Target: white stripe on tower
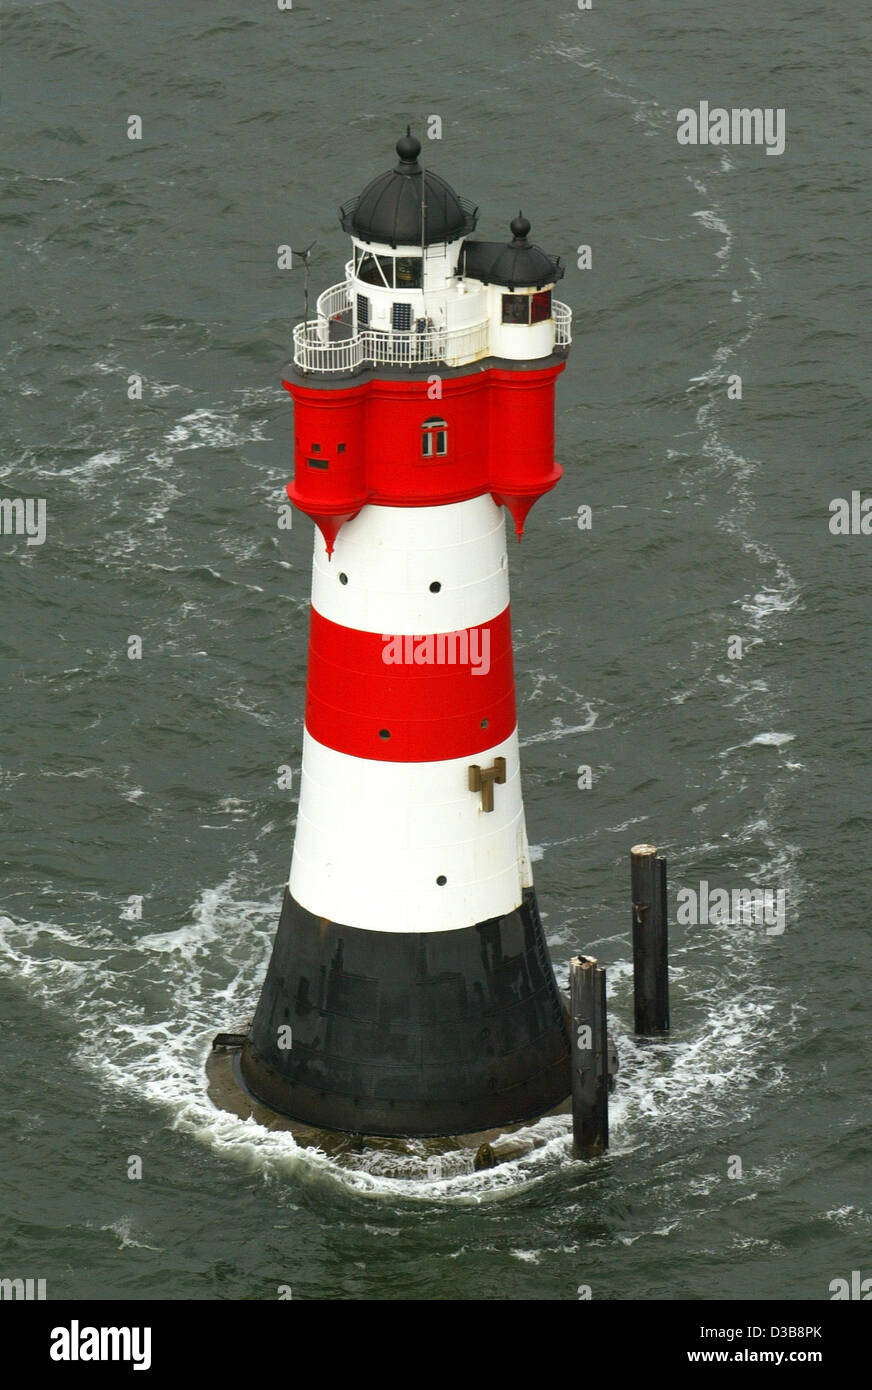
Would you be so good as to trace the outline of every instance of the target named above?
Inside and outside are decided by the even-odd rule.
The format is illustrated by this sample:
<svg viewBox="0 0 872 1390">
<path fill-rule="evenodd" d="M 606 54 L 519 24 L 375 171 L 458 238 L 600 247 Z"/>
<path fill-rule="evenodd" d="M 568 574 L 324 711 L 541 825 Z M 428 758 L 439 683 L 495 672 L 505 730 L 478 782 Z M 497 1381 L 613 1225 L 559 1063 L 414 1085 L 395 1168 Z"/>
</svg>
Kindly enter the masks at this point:
<svg viewBox="0 0 872 1390">
<path fill-rule="evenodd" d="M 487 495 L 459 503 L 418 508 L 369 505 L 341 528 L 330 560 L 321 533 L 316 528 L 308 695 L 298 818 L 289 885 L 294 900 L 314 914 L 350 926 L 385 932 L 434 932 L 465 928 L 515 910 L 532 882 L 523 813 L 512 665 L 505 527 L 502 509 Z M 451 664 L 385 664 L 383 657 L 390 637 L 422 639 L 435 634 L 468 634 L 468 660 Z M 491 767 L 499 756 L 505 759 L 505 783 L 493 787 L 493 811 L 484 811 L 482 793 L 469 790 L 469 766 Z M 428 654 L 415 643 L 398 645 L 406 653 Z M 462 639 L 452 649 L 461 658 Z"/>
</svg>

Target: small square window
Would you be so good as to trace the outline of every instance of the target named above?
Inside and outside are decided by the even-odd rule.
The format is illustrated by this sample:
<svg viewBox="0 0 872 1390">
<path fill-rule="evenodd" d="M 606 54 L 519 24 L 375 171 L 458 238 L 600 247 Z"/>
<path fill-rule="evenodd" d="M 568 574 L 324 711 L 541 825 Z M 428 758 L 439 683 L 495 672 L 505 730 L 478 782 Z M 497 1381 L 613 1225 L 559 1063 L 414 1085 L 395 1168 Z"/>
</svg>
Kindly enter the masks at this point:
<svg viewBox="0 0 872 1390">
<path fill-rule="evenodd" d="M 509 324 L 527 324 L 529 320 L 529 297 L 525 295 L 505 294 L 502 297 L 502 322 Z"/>
<path fill-rule="evenodd" d="M 337 453 L 344 453 L 346 449 L 346 443 L 338 443 L 337 448 Z"/>
<path fill-rule="evenodd" d="M 421 456 L 428 459 L 447 456 L 447 436 L 448 426 L 446 421 L 438 417 L 431 417 L 422 424 L 421 447 Z"/>
<path fill-rule="evenodd" d="M 311 451 L 317 453 L 321 451 L 321 446 L 317 443 L 313 443 L 311 446 Z"/>
</svg>

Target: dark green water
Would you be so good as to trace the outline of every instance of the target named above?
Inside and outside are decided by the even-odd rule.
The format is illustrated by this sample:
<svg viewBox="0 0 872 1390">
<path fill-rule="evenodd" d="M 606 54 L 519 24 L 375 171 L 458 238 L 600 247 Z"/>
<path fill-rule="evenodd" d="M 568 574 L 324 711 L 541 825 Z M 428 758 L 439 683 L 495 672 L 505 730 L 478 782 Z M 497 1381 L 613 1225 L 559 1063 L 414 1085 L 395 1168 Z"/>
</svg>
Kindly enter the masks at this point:
<svg viewBox="0 0 872 1390">
<path fill-rule="evenodd" d="M 46 499 L 46 543 L 1 536 L 3 705 L 0 997 L 3 1052 L 1 1274 L 47 1278 L 49 1297 L 273 1298 L 284 1283 L 300 1298 L 575 1299 L 582 1283 L 599 1299 L 828 1298 L 831 1279 L 871 1269 L 868 879 L 870 538 L 829 534 L 829 502 L 868 485 L 869 22 L 865 5 L 651 3 L 436 6 L 295 0 L 294 11 L 200 0 L 188 4 L 2 3 L 3 439 L 0 496 Z M 296 796 L 275 786 L 278 765 L 300 766 L 311 526 L 278 531 L 275 516 L 290 469 L 290 402 L 278 385 L 302 302 L 301 274 L 276 270 L 276 246 L 314 241 L 312 293 L 340 279 L 348 250 L 334 208 L 390 163 L 396 135 L 440 114 L 444 138 L 424 145 L 428 163 L 481 206 L 480 235 L 497 238 L 520 204 L 538 241 L 570 264 L 559 294 L 574 310 L 574 351 L 559 387 L 558 449 L 565 480 L 534 512 L 511 575 L 526 807 L 541 906 L 560 980 L 579 947 L 606 962 L 623 1068 L 606 1162 L 575 1164 L 559 1121 L 534 1160 L 439 1184 L 348 1172 L 210 1106 L 202 1071 L 212 1034 L 251 1011 L 265 967 L 291 848 Z M 673 927 L 673 1036 L 665 1047 L 633 1044 L 626 851 L 647 838 L 669 855 L 672 889 L 712 884 L 786 891 L 785 933 L 746 924 Z M 700 102 L 787 109 L 787 151 L 679 146 L 675 112 Z M 743 400 L 727 400 L 728 373 L 743 375 Z M 578 244 L 593 246 L 593 269 L 574 268 Z M 125 138 L 129 114 L 143 117 L 142 141 Z M 580 504 L 593 506 L 592 532 L 574 524 Z M 143 400 L 127 399 L 129 374 L 142 374 Z M 579 765 L 593 767 L 593 789 L 576 788 Z M 143 637 L 142 661 L 126 658 L 131 634 Z M 727 658 L 731 635 L 746 639 L 742 660 Z M 129 1155 L 142 1156 L 142 1180 L 127 1179 Z M 142 896 L 141 919 L 123 917 L 131 896 Z"/>
</svg>

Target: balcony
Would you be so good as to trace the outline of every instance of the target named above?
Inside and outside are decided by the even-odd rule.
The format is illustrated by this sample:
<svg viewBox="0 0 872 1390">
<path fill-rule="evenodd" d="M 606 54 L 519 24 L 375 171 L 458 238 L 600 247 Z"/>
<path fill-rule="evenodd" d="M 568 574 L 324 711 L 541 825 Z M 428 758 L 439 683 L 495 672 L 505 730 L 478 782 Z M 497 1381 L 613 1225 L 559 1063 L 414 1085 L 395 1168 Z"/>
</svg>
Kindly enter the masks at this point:
<svg viewBox="0 0 872 1390">
<path fill-rule="evenodd" d="M 331 320 L 351 308 L 350 290 L 350 281 L 351 263 L 345 268 L 348 273 L 347 279 L 328 288 L 319 295 L 316 304 L 316 308 L 319 320 Z"/>
<path fill-rule="evenodd" d="M 453 330 L 431 325 L 423 330 L 391 331 L 366 328 L 354 334 L 351 301 L 351 263 L 346 267 L 347 279 L 324 290 L 316 301 L 317 319 L 296 325 L 293 332 L 295 366 L 303 373 L 353 374 L 367 368 L 381 365 L 411 368 L 422 364 L 439 363 L 449 367 L 464 365 L 490 355 L 490 322 L 486 319 Z M 571 309 L 553 299 L 554 351 L 566 351 L 571 343 Z"/>
<path fill-rule="evenodd" d="M 488 321 L 450 331 L 435 327 L 419 332 L 384 331 L 367 329 L 353 336 L 350 323 L 330 320 L 328 341 L 323 341 L 323 322 L 297 325 L 294 330 L 294 363 L 302 372 L 351 373 L 376 365 L 413 367 L 419 364 L 441 363 L 450 367 L 467 363 L 488 355 Z M 347 336 L 340 336 L 343 327 L 347 330 Z"/>
<path fill-rule="evenodd" d="M 571 328 L 572 312 L 569 306 L 552 298 L 552 315 L 554 326 L 554 350 L 568 349 L 571 343 Z"/>
</svg>

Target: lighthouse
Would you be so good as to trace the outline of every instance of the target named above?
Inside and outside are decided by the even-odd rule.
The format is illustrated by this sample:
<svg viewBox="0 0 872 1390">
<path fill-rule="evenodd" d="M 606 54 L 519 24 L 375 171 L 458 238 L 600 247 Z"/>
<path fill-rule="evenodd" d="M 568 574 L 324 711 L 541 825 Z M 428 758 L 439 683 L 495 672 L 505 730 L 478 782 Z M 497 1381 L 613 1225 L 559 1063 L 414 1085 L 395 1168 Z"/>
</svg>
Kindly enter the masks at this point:
<svg viewBox="0 0 872 1390">
<path fill-rule="evenodd" d="M 571 1088 L 566 1007 L 555 982 L 536 902 L 523 809 L 512 651 L 506 515 L 519 539 L 531 507 L 561 476 L 554 458 L 554 394 L 570 346 L 570 310 L 553 297 L 563 267 L 530 240 L 531 222 L 517 213 L 501 241 L 475 239 L 478 209 L 420 162 L 421 143 L 408 133 L 396 143 L 397 163 L 339 209 L 352 248 L 343 279 L 319 295 L 316 316 L 295 328 L 293 364 L 284 383 L 294 402 L 294 475 L 287 494 L 315 526 L 304 738 L 298 816 L 289 878 L 265 983 L 238 1062 L 243 1085 L 271 1109 L 309 1126 L 372 1135 L 425 1136 L 470 1134 L 532 1119 L 563 1103 Z"/>
</svg>

